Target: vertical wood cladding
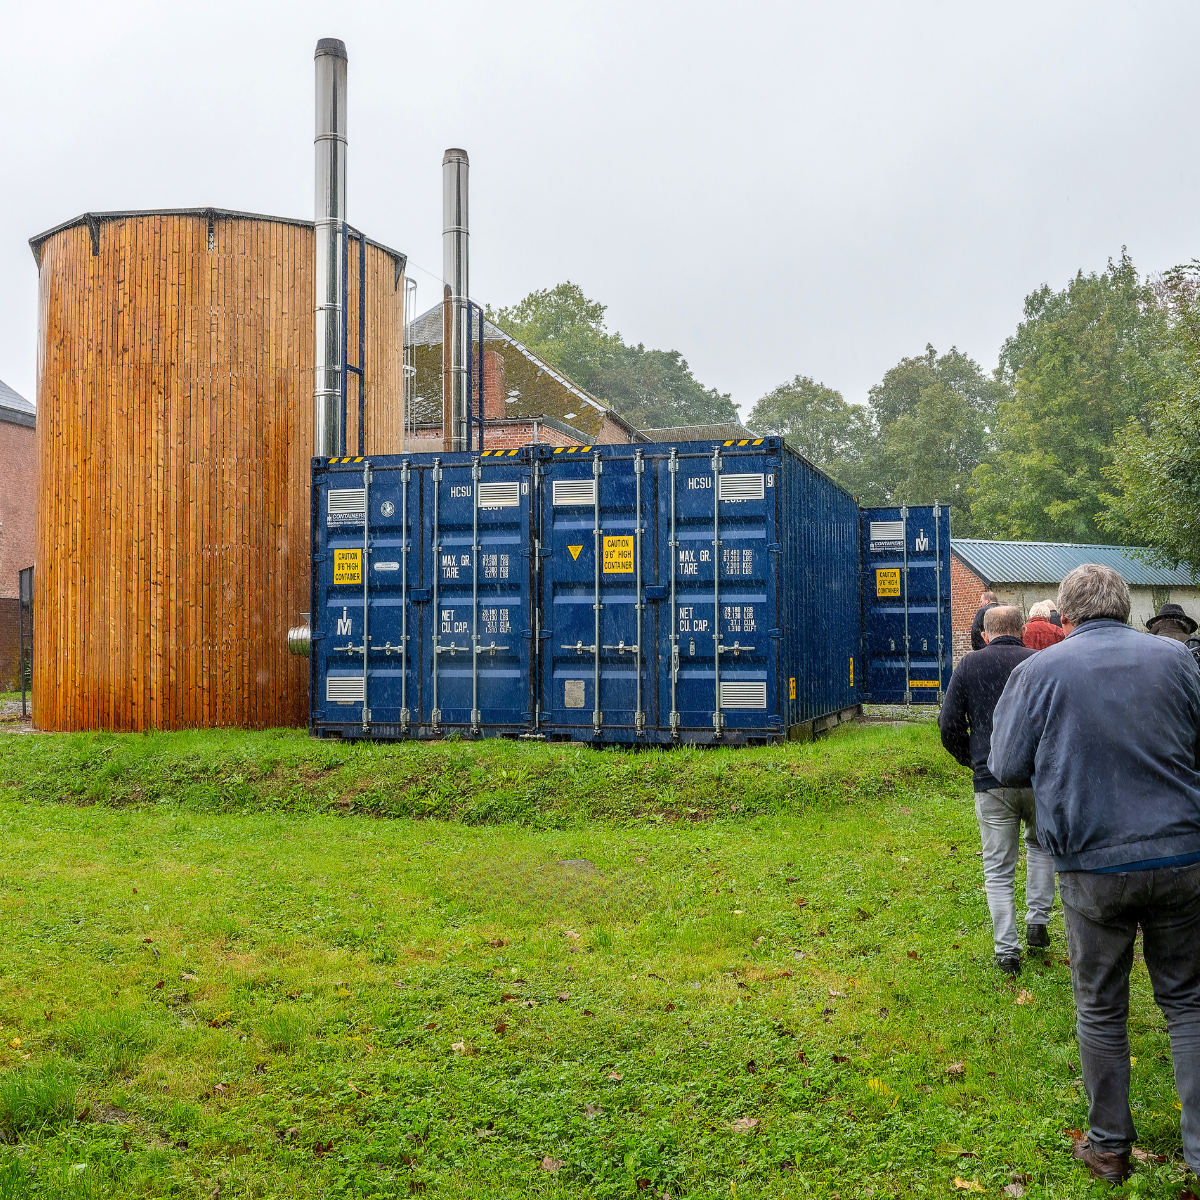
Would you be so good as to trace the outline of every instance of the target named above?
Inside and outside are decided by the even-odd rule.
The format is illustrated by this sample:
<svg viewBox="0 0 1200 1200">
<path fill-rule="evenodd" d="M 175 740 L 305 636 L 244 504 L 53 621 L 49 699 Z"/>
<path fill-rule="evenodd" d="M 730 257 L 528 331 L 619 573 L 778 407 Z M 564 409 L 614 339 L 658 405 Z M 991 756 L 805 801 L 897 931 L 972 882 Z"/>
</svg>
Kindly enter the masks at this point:
<svg viewBox="0 0 1200 1200">
<path fill-rule="evenodd" d="M 102 222 L 95 255 L 87 224 L 65 228 L 42 242 L 39 281 L 37 454 L 39 474 L 35 603 L 34 720 L 39 728 L 65 730 L 300 725 L 306 721 L 308 661 L 287 655 L 286 630 L 309 605 L 309 470 L 313 429 L 314 232 L 311 226 L 244 217 L 220 217 L 211 224 L 200 214 L 145 214 Z M 380 454 L 399 448 L 402 425 L 403 287 L 389 253 L 367 246 L 367 451 Z M 350 358 L 357 361 L 358 255 L 350 244 Z M 348 445 L 357 447 L 357 395 L 350 379 Z"/>
</svg>

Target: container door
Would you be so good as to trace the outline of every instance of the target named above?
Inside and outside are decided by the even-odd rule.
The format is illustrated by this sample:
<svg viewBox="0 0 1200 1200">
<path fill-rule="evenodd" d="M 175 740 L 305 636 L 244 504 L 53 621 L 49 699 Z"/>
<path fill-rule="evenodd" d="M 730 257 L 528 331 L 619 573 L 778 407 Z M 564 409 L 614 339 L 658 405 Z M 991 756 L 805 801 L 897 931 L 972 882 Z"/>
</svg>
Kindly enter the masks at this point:
<svg viewBox="0 0 1200 1200">
<path fill-rule="evenodd" d="M 541 486 L 544 634 L 542 641 L 541 724 L 579 736 L 634 740 L 647 726 L 651 673 L 647 665 L 649 627 L 643 593 L 649 567 L 645 510 L 654 501 L 642 451 L 604 455 L 589 448 L 559 447 L 544 460 Z"/>
<path fill-rule="evenodd" d="M 418 524 L 416 475 L 407 460 L 317 467 L 314 474 L 313 644 L 313 725 L 316 732 L 336 732 L 344 736 L 389 737 L 409 735 L 419 692 L 418 647 L 419 610 L 412 601 L 420 596 L 414 588 L 412 549 Z"/>
<path fill-rule="evenodd" d="M 864 652 L 866 671 L 866 701 L 873 703 L 910 703 L 939 704 L 952 669 L 949 509 L 937 506 L 862 509 Z"/>
<path fill-rule="evenodd" d="M 664 462 L 666 512 L 659 517 L 669 532 L 663 543 L 663 578 L 667 579 L 671 645 L 662 682 L 664 710 L 671 730 L 686 740 L 703 740 L 739 732 L 768 733 L 781 731 L 777 670 L 780 630 L 773 627 L 778 549 L 775 527 L 776 467 L 765 455 L 726 454 L 718 447 L 701 455 L 671 451 Z"/>
<path fill-rule="evenodd" d="M 433 736 L 453 727 L 476 733 L 521 732 L 532 719 L 531 666 L 533 637 L 530 598 L 530 472 L 526 457 L 518 449 L 443 456 L 426 473 L 432 613 L 422 657 L 430 681 L 426 690 L 428 730 Z"/>
</svg>

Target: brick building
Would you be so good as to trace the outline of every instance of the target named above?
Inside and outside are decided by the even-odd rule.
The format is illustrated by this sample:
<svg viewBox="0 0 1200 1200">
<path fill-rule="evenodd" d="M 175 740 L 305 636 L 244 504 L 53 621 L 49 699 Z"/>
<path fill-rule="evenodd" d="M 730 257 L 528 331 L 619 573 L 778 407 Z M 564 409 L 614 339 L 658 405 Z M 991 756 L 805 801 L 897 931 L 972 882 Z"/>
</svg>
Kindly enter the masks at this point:
<svg viewBox="0 0 1200 1200">
<path fill-rule="evenodd" d="M 35 406 L 0 380 L 0 460 L 5 464 L 3 481 L 0 485 L 0 690 L 11 691 L 19 688 L 19 606 L 18 593 L 19 571 L 34 563 L 36 473 Z"/>
<path fill-rule="evenodd" d="M 1128 547 L 1052 543 L 951 539 L 951 577 L 953 648 L 955 662 L 970 650 L 970 630 L 982 589 L 994 591 L 1001 603 L 1018 606 L 1027 615 L 1031 606 L 1042 599 L 1055 599 L 1061 579 L 1079 564 L 1095 562 L 1114 568 L 1129 585 L 1132 600 L 1131 625 L 1140 629 L 1163 602 L 1179 603 L 1190 616 L 1200 621 L 1200 583 L 1185 570 L 1157 567 L 1136 556 L 1136 549 Z"/>
<path fill-rule="evenodd" d="M 558 446 L 632 443 L 649 440 L 606 403 L 593 396 L 489 321 L 484 322 L 484 387 L 485 449 L 515 447 L 535 442 Z M 413 320 L 406 329 L 406 344 L 412 346 L 416 370 L 410 412 L 406 416 L 405 448 L 416 452 L 442 449 L 442 372 L 443 306 L 438 305 Z"/>
</svg>

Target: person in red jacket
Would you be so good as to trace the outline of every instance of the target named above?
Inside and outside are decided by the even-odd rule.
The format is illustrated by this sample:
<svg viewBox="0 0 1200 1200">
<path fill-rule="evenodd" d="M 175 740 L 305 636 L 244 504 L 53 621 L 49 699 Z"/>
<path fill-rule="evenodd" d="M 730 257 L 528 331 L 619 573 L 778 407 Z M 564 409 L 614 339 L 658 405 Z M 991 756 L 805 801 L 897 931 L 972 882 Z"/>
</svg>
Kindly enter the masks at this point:
<svg viewBox="0 0 1200 1200">
<path fill-rule="evenodd" d="M 1051 619 L 1055 611 L 1053 603 L 1047 599 L 1031 606 L 1023 637 L 1023 643 L 1028 649 L 1040 650 L 1062 641 L 1065 636 L 1064 630 Z"/>
</svg>

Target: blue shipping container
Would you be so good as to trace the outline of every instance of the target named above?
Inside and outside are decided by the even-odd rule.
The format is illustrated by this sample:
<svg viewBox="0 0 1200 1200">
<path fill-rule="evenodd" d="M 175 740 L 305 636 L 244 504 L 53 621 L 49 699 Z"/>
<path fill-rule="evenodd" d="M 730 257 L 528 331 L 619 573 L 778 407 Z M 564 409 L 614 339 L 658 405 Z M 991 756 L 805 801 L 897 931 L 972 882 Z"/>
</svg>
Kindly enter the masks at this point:
<svg viewBox="0 0 1200 1200">
<path fill-rule="evenodd" d="M 774 437 L 739 442 L 604 446 L 582 454 L 570 448 L 536 447 L 540 634 L 537 729 L 546 735 L 593 741 L 736 742 L 778 739 L 861 703 L 861 672 L 854 678 L 860 639 L 858 507 L 851 496 Z"/>
<path fill-rule="evenodd" d="M 864 648 L 867 668 L 866 697 L 870 703 L 915 703 L 940 704 L 952 671 L 952 626 L 950 536 L 950 508 L 935 506 L 862 509 Z"/>
<path fill-rule="evenodd" d="M 441 736 L 450 732 L 634 743 L 741 743 L 808 734 L 856 710 L 863 700 L 860 512 L 852 496 L 775 437 L 736 442 L 567 447 L 314 461 L 311 729 L 317 735 L 351 737 Z"/>
<path fill-rule="evenodd" d="M 314 460 L 312 495 L 312 622 L 310 728 L 316 734 L 349 737 L 441 736 L 450 731 L 520 734 L 532 721 L 533 636 L 531 594 L 532 507 L 530 457 L 527 451 L 507 450 L 470 454 L 380 456 L 370 459 Z"/>
</svg>

